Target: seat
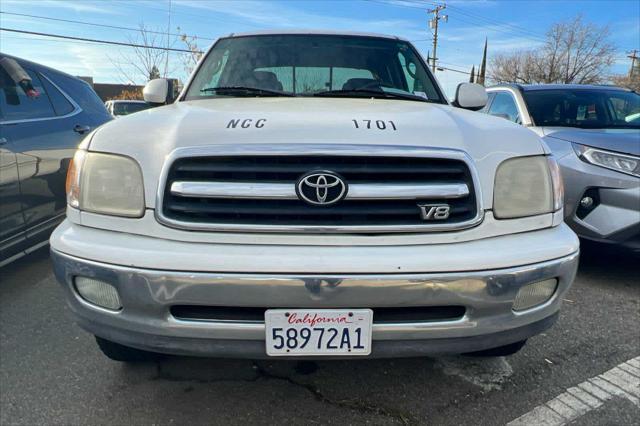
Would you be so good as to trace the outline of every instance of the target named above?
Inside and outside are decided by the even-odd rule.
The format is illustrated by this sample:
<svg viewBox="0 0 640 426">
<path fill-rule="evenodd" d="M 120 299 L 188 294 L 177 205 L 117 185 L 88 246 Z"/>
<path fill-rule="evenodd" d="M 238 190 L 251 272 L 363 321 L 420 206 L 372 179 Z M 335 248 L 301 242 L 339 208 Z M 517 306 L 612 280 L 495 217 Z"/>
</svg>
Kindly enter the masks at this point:
<svg viewBox="0 0 640 426">
<path fill-rule="evenodd" d="M 275 73 L 267 71 L 253 71 L 253 76 L 257 83 L 256 87 L 262 89 L 268 90 L 283 91 L 283 85 L 279 82 Z"/>
<path fill-rule="evenodd" d="M 342 87 L 342 90 L 355 90 L 360 89 L 367 86 L 375 88 L 374 84 L 380 83 L 377 79 L 363 78 L 353 78 L 346 81 Z"/>
</svg>

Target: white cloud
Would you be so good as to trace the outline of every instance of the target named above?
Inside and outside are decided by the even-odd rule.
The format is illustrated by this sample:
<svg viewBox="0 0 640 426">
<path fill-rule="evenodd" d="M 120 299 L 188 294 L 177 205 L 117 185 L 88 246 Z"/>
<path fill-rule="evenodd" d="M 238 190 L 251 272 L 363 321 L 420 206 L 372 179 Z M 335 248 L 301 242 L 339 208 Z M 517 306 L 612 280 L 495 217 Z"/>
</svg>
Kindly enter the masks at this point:
<svg viewBox="0 0 640 426">
<path fill-rule="evenodd" d="M 226 16 L 239 19 L 245 22 L 251 23 L 253 27 L 273 28 L 346 29 L 357 31 L 384 32 L 404 36 L 409 38 L 419 36 L 424 38 L 425 30 L 417 26 L 415 21 L 404 19 L 369 19 L 365 12 L 361 19 L 347 18 L 342 16 L 311 13 L 284 4 L 267 1 L 235 1 L 227 3 L 221 8 L 219 2 L 213 2 L 193 0 L 174 0 L 174 5 L 186 8 L 204 10 L 217 15 Z M 366 3 L 363 9 L 366 13 Z M 295 1 L 289 4 L 295 5 Z"/>
<path fill-rule="evenodd" d="M 122 14 L 114 7 L 116 4 L 112 2 L 98 2 L 71 0 L 2 0 L 3 6 L 14 5 L 14 6 L 27 7 L 31 6 L 38 9 L 47 8 L 55 8 L 73 11 L 80 13 L 90 13 L 116 15 Z"/>
</svg>

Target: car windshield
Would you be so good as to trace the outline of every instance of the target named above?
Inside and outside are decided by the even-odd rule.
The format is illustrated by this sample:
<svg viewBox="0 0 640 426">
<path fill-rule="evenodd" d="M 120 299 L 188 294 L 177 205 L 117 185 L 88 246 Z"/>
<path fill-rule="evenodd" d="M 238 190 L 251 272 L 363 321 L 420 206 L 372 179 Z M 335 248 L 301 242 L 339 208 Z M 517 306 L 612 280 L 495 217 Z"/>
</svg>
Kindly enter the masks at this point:
<svg viewBox="0 0 640 426">
<path fill-rule="evenodd" d="M 530 113 L 536 126 L 551 126 L 589 128 L 640 128 L 640 97 L 637 93 L 617 90 L 597 89 L 555 89 L 553 90 L 532 90 L 524 91 L 524 98 Z"/>
<path fill-rule="evenodd" d="M 187 100 L 227 97 L 286 96 L 373 97 L 445 103 L 433 79 L 415 50 L 409 43 L 395 39 L 357 36 L 311 35 L 262 35 L 220 39 L 215 45 L 204 60 L 183 98 Z"/>
<path fill-rule="evenodd" d="M 126 115 L 141 111 L 150 108 L 150 104 L 139 102 L 116 102 L 113 109 L 114 115 Z"/>
</svg>

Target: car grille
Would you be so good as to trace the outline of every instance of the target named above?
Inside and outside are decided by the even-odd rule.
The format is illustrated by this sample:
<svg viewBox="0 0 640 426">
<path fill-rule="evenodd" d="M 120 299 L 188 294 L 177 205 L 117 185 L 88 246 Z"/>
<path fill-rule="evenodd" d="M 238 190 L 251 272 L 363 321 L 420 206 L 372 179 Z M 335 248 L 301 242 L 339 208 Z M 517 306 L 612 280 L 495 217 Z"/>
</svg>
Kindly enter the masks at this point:
<svg viewBox="0 0 640 426">
<path fill-rule="evenodd" d="M 446 227 L 453 229 L 478 217 L 475 188 L 471 173 L 466 163 L 458 159 L 409 157 L 317 155 L 311 156 L 287 155 L 237 155 L 229 156 L 184 157 L 176 159 L 169 169 L 163 195 L 162 215 L 169 225 L 176 224 L 180 227 L 216 230 L 212 225 L 220 225 L 224 229 L 256 226 L 263 231 L 272 227 L 276 230 L 314 228 L 364 232 L 406 227 L 425 229 L 432 227 Z M 329 206 L 310 205 L 296 197 L 294 191 L 297 180 L 311 171 L 329 171 L 339 174 L 355 194 L 357 188 L 368 189 L 372 196 L 364 198 L 347 198 Z M 421 217 L 419 204 L 445 204 L 451 206 L 448 219 L 424 221 Z M 214 184 L 231 188 L 223 194 L 218 191 L 214 194 L 186 193 L 175 189 L 187 184 Z M 465 188 L 465 192 L 458 195 L 430 193 L 432 188 L 448 188 L 452 186 Z M 404 189 L 417 187 L 428 190 L 428 195 L 403 198 Z M 287 188 L 288 194 L 262 193 L 260 185 L 269 188 Z M 386 192 L 377 197 L 375 188 L 384 188 Z M 248 196 L 245 189 L 256 190 Z"/>
</svg>

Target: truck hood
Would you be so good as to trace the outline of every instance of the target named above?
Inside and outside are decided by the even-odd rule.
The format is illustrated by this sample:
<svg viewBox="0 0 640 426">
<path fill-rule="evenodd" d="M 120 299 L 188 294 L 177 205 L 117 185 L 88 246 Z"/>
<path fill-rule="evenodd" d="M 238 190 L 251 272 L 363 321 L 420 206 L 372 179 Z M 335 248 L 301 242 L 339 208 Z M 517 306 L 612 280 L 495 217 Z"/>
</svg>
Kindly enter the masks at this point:
<svg viewBox="0 0 640 426">
<path fill-rule="evenodd" d="M 454 149 L 466 152 L 476 166 L 483 190 L 484 206 L 491 206 L 494 173 L 498 163 L 509 157 L 541 154 L 545 152 L 539 137 L 534 133 L 509 121 L 444 105 L 413 101 L 377 99 L 313 98 L 238 98 L 214 99 L 179 102 L 168 106 L 142 111 L 105 124 L 95 132 L 89 144 L 90 151 L 107 152 L 130 156 L 139 162 L 143 171 L 147 206 L 153 209 L 160 172 L 167 156 L 176 149 L 185 147 L 212 146 L 213 151 L 226 145 L 259 144 L 297 144 L 304 153 L 304 145 L 335 144 L 363 145 L 363 154 L 367 154 L 365 145 L 413 146 L 419 147 Z"/>
<path fill-rule="evenodd" d="M 634 129 L 569 129 L 562 127 L 545 127 L 543 130 L 545 136 L 572 142 L 579 144 L 632 155 L 640 156 L 640 130 Z"/>
</svg>

